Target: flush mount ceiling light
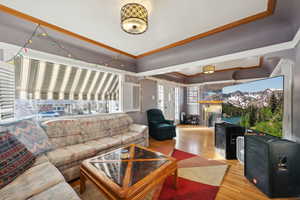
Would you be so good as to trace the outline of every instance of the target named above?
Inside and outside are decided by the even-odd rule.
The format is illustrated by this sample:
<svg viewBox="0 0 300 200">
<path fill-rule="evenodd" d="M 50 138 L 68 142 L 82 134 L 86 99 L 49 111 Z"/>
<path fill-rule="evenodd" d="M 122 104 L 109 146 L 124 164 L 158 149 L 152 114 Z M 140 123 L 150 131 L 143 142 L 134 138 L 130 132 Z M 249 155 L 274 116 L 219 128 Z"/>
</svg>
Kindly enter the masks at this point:
<svg viewBox="0 0 300 200">
<path fill-rule="evenodd" d="M 204 66 L 203 69 L 203 73 L 207 74 L 211 74 L 215 72 L 215 66 L 211 65 L 206 65 L 208 66 Z"/>
<path fill-rule="evenodd" d="M 121 9 L 121 26 L 124 31 L 130 34 L 141 34 L 145 32 L 147 30 L 148 26 L 148 12 L 146 8 L 142 5 L 137 3 L 131 3 L 124 5 Z"/>
</svg>

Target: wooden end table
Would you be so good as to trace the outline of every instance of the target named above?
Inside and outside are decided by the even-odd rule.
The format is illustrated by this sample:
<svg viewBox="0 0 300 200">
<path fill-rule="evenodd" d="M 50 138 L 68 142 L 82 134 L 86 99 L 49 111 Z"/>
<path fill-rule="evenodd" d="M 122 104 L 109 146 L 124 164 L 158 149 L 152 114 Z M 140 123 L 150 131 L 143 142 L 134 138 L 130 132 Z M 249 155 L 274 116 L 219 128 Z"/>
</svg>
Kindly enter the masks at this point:
<svg viewBox="0 0 300 200">
<path fill-rule="evenodd" d="M 108 199 L 115 200 L 138 200 L 143 198 L 156 186 L 164 181 L 169 175 L 174 175 L 174 185 L 177 189 L 177 161 L 173 158 L 160 153 L 141 146 L 133 144 L 99 156 L 84 160 L 81 166 L 80 185 L 80 191 L 82 194 L 85 190 L 85 181 L 88 180 L 92 182 Z"/>
</svg>

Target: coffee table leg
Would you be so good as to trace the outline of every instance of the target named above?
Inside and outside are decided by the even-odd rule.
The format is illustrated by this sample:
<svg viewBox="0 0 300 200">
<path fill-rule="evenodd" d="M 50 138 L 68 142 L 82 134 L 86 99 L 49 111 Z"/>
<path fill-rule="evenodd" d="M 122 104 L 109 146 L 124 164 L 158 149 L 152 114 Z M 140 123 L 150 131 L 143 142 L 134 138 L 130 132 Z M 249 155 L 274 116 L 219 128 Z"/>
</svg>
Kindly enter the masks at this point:
<svg viewBox="0 0 300 200">
<path fill-rule="evenodd" d="M 80 194 L 81 194 L 85 191 L 86 187 L 86 182 L 85 184 L 86 180 L 83 174 L 81 172 L 80 177 Z"/>
<path fill-rule="evenodd" d="M 174 173 L 174 186 L 176 190 L 178 187 L 178 169 L 176 169 Z"/>
</svg>

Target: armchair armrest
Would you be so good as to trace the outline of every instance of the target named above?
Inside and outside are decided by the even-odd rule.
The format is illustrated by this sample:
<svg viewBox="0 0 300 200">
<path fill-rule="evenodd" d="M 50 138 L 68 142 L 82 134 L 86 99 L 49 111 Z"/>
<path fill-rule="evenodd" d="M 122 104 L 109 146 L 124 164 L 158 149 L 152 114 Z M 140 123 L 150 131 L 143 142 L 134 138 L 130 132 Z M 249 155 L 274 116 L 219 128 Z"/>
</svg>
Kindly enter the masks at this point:
<svg viewBox="0 0 300 200">
<path fill-rule="evenodd" d="M 174 125 L 174 120 L 165 120 L 165 122 L 171 125 Z"/>
<path fill-rule="evenodd" d="M 157 121 L 149 121 L 149 125 L 151 126 L 151 125 L 155 126 L 161 123 Z"/>
</svg>

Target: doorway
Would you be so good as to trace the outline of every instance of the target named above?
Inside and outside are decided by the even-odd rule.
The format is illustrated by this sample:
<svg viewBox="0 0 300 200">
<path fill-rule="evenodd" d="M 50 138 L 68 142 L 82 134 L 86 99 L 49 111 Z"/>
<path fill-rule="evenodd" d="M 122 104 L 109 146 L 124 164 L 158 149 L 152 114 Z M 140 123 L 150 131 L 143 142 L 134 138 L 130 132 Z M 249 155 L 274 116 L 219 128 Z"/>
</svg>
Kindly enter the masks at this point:
<svg viewBox="0 0 300 200">
<path fill-rule="evenodd" d="M 168 120 L 173 120 L 176 122 L 174 123 L 179 123 L 180 115 L 180 88 L 172 85 L 168 85 L 164 83 L 159 83 L 157 89 L 158 87 L 158 108 L 162 110 L 163 113 L 165 118 Z"/>
</svg>

